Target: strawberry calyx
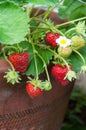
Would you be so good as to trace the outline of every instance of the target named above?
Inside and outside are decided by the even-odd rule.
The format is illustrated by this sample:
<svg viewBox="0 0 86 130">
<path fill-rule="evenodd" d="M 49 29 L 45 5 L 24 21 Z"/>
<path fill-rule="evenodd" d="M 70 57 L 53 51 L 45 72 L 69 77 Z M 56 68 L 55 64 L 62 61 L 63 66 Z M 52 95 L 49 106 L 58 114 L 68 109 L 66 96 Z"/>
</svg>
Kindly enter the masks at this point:
<svg viewBox="0 0 86 130">
<path fill-rule="evenodd" d="M 32 79 L 31 77 L 28 77 L 29 81 L 28 79 L 27 83 L 30 83 L 34 86 L 35 90 L 37 88 L 43 89 L 42 85 L 42 81 L 38 79 L 34 79 L 36 78 Z"/>
<path fill-rule="evenodd" d="M 69 70 L 64 78 L 64 80 L 67 79 L 70 81 L 75 80 L 73 79 L 77 79 L 77 75 L 74 71 L 70 70 Z"/>
<path fill-rule="evenodd" d="M 77 22 L 79 23 L 77 24 L 75 29 L 77 33 L 82 34 L 80 35 L 86 36 L 85 31 L 85 21 L 79 21 L 81 22 Z"/>
<path fill-rule="evenodd" d="M 79 72 L 86 73 L 86 65 L 82 65 L 84 66 L 81 66 L 81 71 Z"/>
<path fill-rule="evenodd" d="M 45 91 L 48 91 L 52 89 L 51 83 L 47 80 L 43 82 L 42 83 L 43 87 Z"/>
<path fill-rule="evenodd" d="M 13 70 L 9 69 L 7 73 L 6 71 L 6 75 L 4 75 L 4 78 L 6 78 L 8 83 L 10 83 L 14 85 L 15 83 L 19 83 L 19 82 L 21 79 L 18 71 Z"/>
<path fill-rule="evenodd" d="M 32 79 L 31 77 L 27 77 L 29 78 L 29 81 L 27 82 L 31 83 L 34 87 L 34 89 L 39 88 L 42 90 L 48 91 L 51 90 L 52 87 L 50 81 L 46 80 L 47 81 L 43 81 L 38 79 Z"/>
</svg>

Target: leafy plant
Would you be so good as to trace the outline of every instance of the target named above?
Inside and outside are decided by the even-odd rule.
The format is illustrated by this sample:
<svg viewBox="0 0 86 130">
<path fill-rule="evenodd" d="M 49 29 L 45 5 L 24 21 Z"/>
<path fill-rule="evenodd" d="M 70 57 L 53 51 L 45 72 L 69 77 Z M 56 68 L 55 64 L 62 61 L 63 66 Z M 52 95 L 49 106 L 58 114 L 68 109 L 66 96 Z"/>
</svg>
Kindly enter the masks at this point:
<svg viewBox="0 0 86 130">
<path fill-rule="evenodd" d="M 28 3 L 36 4 L 40 4 L 49 5 L 50 6 L 51 4 L 51 6 L 57 3 L 59 1 L 57 0 L 51 0 L 53 1 L 49 0 L 45 1 L 47 0 L 31 0 L 33 1 L 27 0 L 12 0 L 10 1 L 18 4 L 23 4 L 24 5 Z M 9 1 L 11 0 L 1 0 L 0 2 L 7 1 L 11 2 Z"/>
<path fill-rule="evenodd" d="M 73 2 L 73 5 L 71 5 L 71 2 L 66 0 L 64 1 L 63 5 L 61 5 L 60 1 L 54 0 L 50 0 L 44 1 L 46 0 L 23 0 L 19 1 L 15 0 L 9 1 L 11 0 L 3 0 L 5 1 L 0 1 L 0 38 L 1 48 L 0 57 L 1 59 L 5 59 L 10 65 L 12 70 L 8 70 L 8 71 L 4 77 L 8 80 L 6 81 L 9 82 L 13 84 L 17 83 L 21 80 L 20 75 L 21 74 L 25 74 L 29 79 L 29 81 L 35 89 L 38 87 L 42 90 L 46 90 L 47 91 L 51 89 L 52 87 L 50 80 L 50 75 L 47 67 L 51 62 L 52 66 L 51 73 L 55 79 L 56 80 L 64 86 L 69 84 L 69 82 L 70 82 L 77 78 L 78 72 L 79 71 L 86 73 L 86 44 L 85 46 L 86 39 L 86 27 L 85 23 L 86 17 L 82 17 L 85 15 L 81 14 L 80 14 L 81 18 L 75 19 L 71 21 L 67 21 L 67 22 L 55 25 L 54 26 L 54 21 L 53 21 L 49 18 L 49 14 L 56 8 L 59 8 L 59 10 L 64 7 L 65 4 L 67 11 L 65 10 L 64 16 L 66 17 L 66 14 L 68 14 L 69 18 L 73 18 L 71 11 L 75 10 L 77 7 L 78 13 L 75 13 L 74 18 L 81 12 L 83 6 L 83 10 L 84 9 L 83 4 L 78 1 Z M 43 11 L 43 13 L 40 13 L 41 10 L 39 8 L 34 10 L 34 6 L 35 4 L 42 5 L 47 5 L 47 10 Z M 44 81 L 40 80 L 40 74 L 45 71 L 47 79 Z M 25 4 L 28 3 L 33 4 L 29 7 Z M 70 8 L 68 7 L 72 6 L 68 11 L 67 7 Z M 63 74 L 61 70 L 65 70 Z M 62 10 L 57 13 L 62 13 Z M 54 72 L 53 71 L 53 67 L 55 67 Z"/>
</svg>

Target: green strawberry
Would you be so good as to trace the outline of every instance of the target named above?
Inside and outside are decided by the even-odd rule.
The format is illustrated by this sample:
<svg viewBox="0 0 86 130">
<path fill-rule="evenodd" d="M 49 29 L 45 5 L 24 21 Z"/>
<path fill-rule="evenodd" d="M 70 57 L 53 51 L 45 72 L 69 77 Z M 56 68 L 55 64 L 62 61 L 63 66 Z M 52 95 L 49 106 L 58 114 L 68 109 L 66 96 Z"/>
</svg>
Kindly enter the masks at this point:
<svg viewBox="0 0 86 130">
<path fill-rule="evenodd" d="M 50 82 L 46 80 L 46 81 L 42 83 L 45 91 L 48 91 L 52 89 L 51 83 Z"/>
<path fill-rule="evenodd" d="M 65 58 L 69 57 L 72 52 L 72 48 L 68 46 L 69 47 L 61 48 L 63 47 L 58 47 L 58 54 L 64 58 Z"/>
<path fill-rule="evenodd" d="M 71 38 L 72 44 L 71 45 L 72 49 L 77 50 L 78 50 L 85 46 L 85 40 L 82 38 L 76 35 Z"/>
</svg>

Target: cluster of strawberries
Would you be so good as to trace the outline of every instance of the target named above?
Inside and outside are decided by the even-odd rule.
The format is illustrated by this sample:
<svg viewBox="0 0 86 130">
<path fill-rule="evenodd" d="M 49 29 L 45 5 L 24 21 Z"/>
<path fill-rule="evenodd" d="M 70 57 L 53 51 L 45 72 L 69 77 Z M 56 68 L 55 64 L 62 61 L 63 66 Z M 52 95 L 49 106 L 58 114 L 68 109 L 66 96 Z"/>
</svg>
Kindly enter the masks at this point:
<svg viewBox="0 0 86 130">
<path fill-rule="evenodd" d="M 14 67 L 16 71 L 23 73 L 27 70 L 30 60 L 30 56 L 29 56 L 28 52 L 24 52 L 17 54 L 18 53 L 14 53 L 9 56 L 9 60 Z M 69 71 L 67 66 L 65 65 L 63 65 L 59 63 L 57 63 L 57 64 L 53 66 L 51 72 L 53 76 L 55 79 L 56 80 L 63 86 L 64 86 L 68 85 L 69 81 L 67 78 L 65 78 L 68 72 Z M 27 92 L 32 98 L 40 95 L 44 92 L 43 91 L 39 86 L 34 87 L 36 86 L 31 82 L 28 82 L 26 85 L 26 90 Z M 58 46 L 58 43 L 56 42 L 56 38 L 57 40 L 60 36 L 60 34 L 51 32 L 48 32 L 45 37 L 46 41 L 50 46 L 54 47 Z M 69 65 L 68 64 L 70 71 L 72 71 L 72 67 L 73 66 Z"/>
<path fill-rule="evenodd" d="M 55 65 L 52 67 L 52 74 L 55 79 L 63 86 L 64 86 L 68 85 L 69 81 L 66 77 L 65 79 L 67 72 L 68 74 L 68 67 L 65 65 L 63 65 L 59 63 Z M 51 32 L 50 32 L 46 34 L 46 41 L 50 46 L 54 47 L 58 46 L 58 43 L 56 42 L 57 40 L 60 36 L 60 34 Z M 60 46 L 58 49 L 58 53 L 60 54 L 64 57 L 65 57 L 69 56 L 70 52 L 70 50 L 66 51 L 66 55 L 63 51 L 63 54 L 61 49 L 61 53 L 59 53 L 59 50 Z M 72 66 L 70 64 L 69 66 L 70 70 L 72 70 Z"/>
</svg>

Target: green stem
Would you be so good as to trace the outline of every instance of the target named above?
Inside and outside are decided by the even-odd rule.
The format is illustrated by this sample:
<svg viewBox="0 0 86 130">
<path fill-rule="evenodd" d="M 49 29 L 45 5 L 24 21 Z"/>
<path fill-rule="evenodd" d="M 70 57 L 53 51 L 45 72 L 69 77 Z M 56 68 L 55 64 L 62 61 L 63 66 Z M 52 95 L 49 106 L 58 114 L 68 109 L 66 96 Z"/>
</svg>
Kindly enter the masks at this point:
<svg viewBox="0 0 86 130">
<path fill-rule="evenodd" d="M 11 62 L 10 62 L 5 54 L 5 50 L 3 48 L 3 54 L 5 59 L 10 65 L 13 71 L 15 71 L 14 67 Z"/>
<path fill-rule="evenodd" d="M 69 29 L 69 30 L 65 32 L 65 35 L 70 32 L 76 29 L 74 28 L 73 28 Z"/>
<path fill-rule="evenodd" d="M 52 30 L 50 31 L 59 33 L 64 36 L 64 33 L 61 33 L 63 32 L 57 29 L 53 26 L 50 27 L 49 23 L 48 25 L 47 22 L 45 20 L 37 18 L 31 18 L 34 20 L 39 21 L 45 24 L 46 26 L 47 24 L 47 29 Z M 40 28 L 41 27 L 36 27 L 34 28 L 41 29 L 42 29 L 42 27 Z M 36 33 L 36 30 L 35 31 Z"/>
<path fill-rule="evenodd" d="M 55 55 L 56 58 L 60 59 L 64 62 L 68 69 L 69 70 L 70 70 L 69 66 L 65 59 L 59 55 L 54 51 L 48 47 L 45 48 Z M 40 47 L 42 45 L 37 44 L 36 45 Z"/>
<path fill-rule="evenodd" d="M 13 50 L 17 51 L 17 48 L 13 46 L 4 46 L 2 50 L 3 51 L 5 51 L 7 49 L 15 49 Z"/>
<path fill-rule="evenodd" d="M 36 17 L 41 10 L 41 8 L 38 8 L 36 12 L 34 13 L 33 17 Z"/>
<path fill-rule="evenodd" d="M 36 80 L 38 80 L 38 70 L 36 58 L 37 51 L 35 49 L 34 44 L 31 40 L 30 44 L 31 43 L 33 49 L 34 59 L 36 72 Z"/>
<path fill-rule="evenodd" d="M 82 60 L 85 66 L 85 59 L 84 58 L 78 51 L 74 50 L 73 51 L 79 55 Z"/>
<path fill-rule="evenodd" d="M 59 30 L 54 27 L 55 31 L 55 32 L 60 33 L 63 37 L 64 35 L 64 33 L 63 32 Z"/>
<path fill-rule="evenodd" d="M 81 18 L 73 20 L 60 24 L 59 24 L 55 26 L 56 28 L 69 24 L 73 24 L 74 22 L 78 22 L 78 21 L 86 19 L 86 17 L 82 17 L 84 18 Z"/>
<path fill-rule="evenodd" d="M 43 19 L 44 20 L 48 17 L 51 11 L 48 7 L 48 10 L 46 11 L 45 12 Z"/>
<path fill-rule="evenodd" d="M 54 51 L 49 48 L 47 49 L 52 52 L 57 58 L 62 60 L 65 64 L 67 66 L 68 70 L 70 70 L 69 66 L 65 59 L 59 55 Z"/>
<path fill-rule="evenodd" d="M 47 27 L 43 27 L 35 26 L 30 26 L 31 28 L 40 29 L 49 29 L 49 27 L 45 28 Z"/>
<path fill-rule="evenodd" d="M 33 20 L 41 22 L 48 26 L 51 31 L 53 31 L 52 27 L 49 26 L 45 20 L 35 17 L 31 18 L 31 21 L 33 21 Z"/>
<path fill-rule="evenodd" d="M 50 6 L 46 12 L 45 10 L 45 14 L 43 19 L 45 20 L 49 15 L 59 4 L 58 2 L 57 4 L 56 4 L 52 7 L 50 9 Z"/>
<path fill-rule="evenodd" d="M 44 65 L 45 70 L 48 81 L 50 82 L 50 78 L 48 72 L 46 64 L 44 60 L 40 54 L 38 52 L 37 54 L 42 61 Z"/>
<path fill-rule="evenodd" d="M 30 17 L 30 15 L 33 9 L 34 9 L 34 5 L 30 6 L 32 7 L 27 7 L 26 10 L 27 15 Z"/>
<path fill-rule="evenodd" d="M 22 51 L 22 49 L 19 45 L 19 43 L 17 43 L 18 52 L 21 53 Z"/>
</svg>

